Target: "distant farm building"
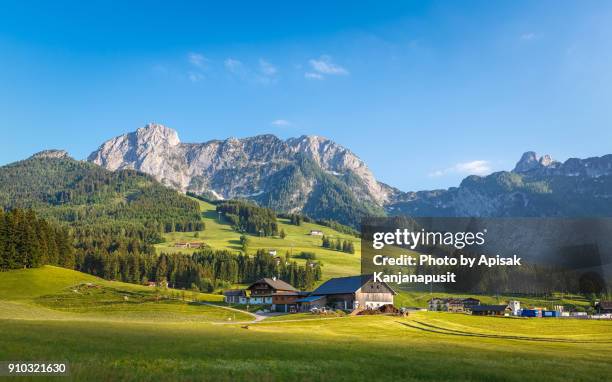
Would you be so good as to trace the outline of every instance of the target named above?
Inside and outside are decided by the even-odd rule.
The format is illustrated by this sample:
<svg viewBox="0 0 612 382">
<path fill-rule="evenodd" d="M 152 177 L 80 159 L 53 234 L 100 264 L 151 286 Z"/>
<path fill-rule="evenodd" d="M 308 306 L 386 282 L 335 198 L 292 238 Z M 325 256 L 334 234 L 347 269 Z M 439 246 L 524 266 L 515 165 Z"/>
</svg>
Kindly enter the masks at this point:
<svg viewBox="0 0 612 382">
<path fill-rule="evenodd" d="M 311 230 L 310 232 L 310 236 L 322 236 L 325 234 L 322 231 L 318 230 Z"/>
<path fill-rule="evenodd" d="M 433 297 L 435 298 L 431 298 L 428 302 L 428 310 L 431 311 L 441 311 L 446 310 L 446 304 L 448 299 L 443 298 L 439 298 Z"/>
<path fill-rule="evenodd" d="M 462 299 L 455 299 L 453 298 L 448 300 L 446 304 L 447 310 L 449 312 L 457 313 L 461 313 L 465 312 L 465 310 L 464 303 Z"/>
<path fill-rule="evenodd" d="M 508 305 L 511 311 L 513 316 L 517 316 L 520 315 L 521 310 L 521 306 L 519 301 L 515 300 L 511 300 Z"/>
<path fill-rule="evenodd" d="M 599 301 L 601 302 L 597 303 L 595 307 L 599 314 L 605 314 L 612 313 L 612 301 Z"/>
<path fill-rule="evenodd" d="M 503 316 L 510 313 L 511 311 L 508 305 L 478 305 L 471 308 L 473 315 L 490 316 Z"/>
<path fill-rule="evenodd" d="M 337 309 L 350 310 L 362 308 L 368 309 L 377 308 L 383 305 L 389 304 L 393 304 L 393 299 L 396 292 L 386 283 L 374 281 L 372 275 L 360 275 L 356 276 L 336 278 L 328 280 L 310 294 L 312 296 L 318 296 L 325 297 L 325 305 L 330 306 Z"/>
<path fill-rule="evenodd" d="M 241 289 L 236 289 L 232 290 L 227 290 L 223 292 L 224 297 L 224 301 L 227 303 L 236 304 L 246 304 L 247 300 L 247 298 L 246 291 Z"/>
<path fill-rule="evenodd" d="M 446 311 L 456 313 L 460 313 L 472 311 L 472 307 L 480 305 L 480 300 L 473 298 L 457 299 L 459 298 L 440 298 L 434 297 L 428 301 L 428 309 L 431 311 Z"/>
<path fill-rule="evenodd" d="M 523 317 L 542 317 L 542 309 L 522 309 L 520 315 Z"/>
<path fill-rule="evenodd" d="M 179 248 L 194 248 L 192 249 L 200 248 L 204 246 L 204 243 L 200 242 L 179 242 L 175 243 L 174 247 Z"/>
</svg>

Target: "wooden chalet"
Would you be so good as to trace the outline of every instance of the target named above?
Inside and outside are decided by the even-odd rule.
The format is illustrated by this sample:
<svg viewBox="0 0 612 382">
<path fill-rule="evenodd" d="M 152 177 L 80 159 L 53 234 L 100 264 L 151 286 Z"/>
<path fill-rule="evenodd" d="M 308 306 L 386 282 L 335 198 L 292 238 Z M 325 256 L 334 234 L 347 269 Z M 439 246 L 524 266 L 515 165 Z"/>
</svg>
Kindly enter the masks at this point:
<svg viewBox="0 0 612 382">
<path fill-rule="evenodd" d="M 251 304 L 256 304 L 271 305 L 273 310 L 281 312 L 288 312 L 297 310 L 297 305 L 296 300 L 303 296 L 304 294 L 289 284 L 281 280 L 274 278 L 263 278 L 250 285 L 247 289 L 250 293 L 249 302 Z"/>
</svg>

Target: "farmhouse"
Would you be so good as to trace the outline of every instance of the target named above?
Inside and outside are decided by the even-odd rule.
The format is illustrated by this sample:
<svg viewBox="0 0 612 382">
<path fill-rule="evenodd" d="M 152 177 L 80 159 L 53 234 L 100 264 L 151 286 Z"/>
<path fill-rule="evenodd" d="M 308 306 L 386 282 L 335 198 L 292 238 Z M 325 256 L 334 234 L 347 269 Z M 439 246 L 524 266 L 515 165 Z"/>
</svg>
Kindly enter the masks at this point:
<svg viewBox="0 0 612 382">
<path fill-rule="evenodd" d="M 393 297 L 396 293 L 390 286 L 383 282 L 375 282 L 372 275 L 360 275 L 356 276 L 336 278 L 328 280 L 310 294 L 310 296 L 320 296 L 325 297 L 325 305 L 330 306 L 337 309 L 350 310 L 361 308 L 370 309 L 379 307 L 388 304 L 393 304 Z"/>
<path fill-rule="evenodd" d="M 310 236 L 323 236 L 323 232 L 319 230 L 311 230 L 310 232 Z"/>
<path fill-rule="evenodd" d="M 506 305 L 480 305 L 476 306 L 473 306 L 471 310 L 473 315 L 490 316 L 503 316 L 507 313 L 511 312 L 511 309 Z"/>
<path fill-rule="evenodd" d="M 465 312 L 464 302 L 462 299 L 458 299 L 452 298 L 447 300 L 447 304 L 446 304 L 448 313 L 449 312 L 457 313 L 461 313 Z"/>
<path fill-rule="evenodd" d="M 612 313 L 612 301 L 600 301 L 596 306 L 597 311 L 601 314 Z"/>
<path fill-rule="evenodd" d="M 250 285 L 247 289 L 250 293 L 248 301 L 249 304 L 260 305 L 260 304 L 271 305 L 273 310 L 284 312 L 288 312 L 297 310 L 297 305 L 296 300 L 305 295 L 289 284 L 281 280 L 274 278 L 263 278 Z"/>
<path fill-rule="evenodd" d="M 246 304 L 247 302 L 247 295 L 245 290 L 239 289 L 236 289 L 232 290 L 227 290 L 223 292 L 224 297 L 224 301 L 227 303 L 236 304 Z"/>
<path fill-rule="evenodd" d="M 178 242 L 173 245 L 177 248 L 200 248 L 204 246 L 204 243 L 200 242 Z"/>
<path fill-rule="evenodd" d="M 472 310 L 470 309 L 474 306 L 480 305 L 480 300 L 477 300 L 479 299 L 469 297 L 462 300 L 464 305 L 464 308 L 467 310 Z"/>
<path fill-rule="evenodd" d="M 446 305 L 447 299 L 434 297 L 435 298 L 431 298 L 428 302 L 428 310 L 431 311 L 441 311 L 446 310 Z"/>
<path fill-rule="evenodd" d="M 463 299 L 451 298 L 441 298 L 433 297 L 428 302 L 428 306 L 430 311 L 446 311 L 456 313 L 461 313 L 471 311 L 472 307 L 480 305 L 480 300 L 471 297 Z"/>
</svg>

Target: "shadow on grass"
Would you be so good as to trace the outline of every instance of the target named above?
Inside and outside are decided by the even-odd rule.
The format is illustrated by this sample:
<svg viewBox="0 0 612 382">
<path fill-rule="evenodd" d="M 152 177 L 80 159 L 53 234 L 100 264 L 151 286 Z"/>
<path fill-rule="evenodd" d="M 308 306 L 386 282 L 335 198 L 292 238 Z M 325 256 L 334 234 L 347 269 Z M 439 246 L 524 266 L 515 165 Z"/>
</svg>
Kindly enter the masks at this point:
<svg viewBox="0 0 612 382">
<path fill-rule="evenodd" d="M 399 322 L 398 323 L 405 326 L 422 331 L 439 334 L 458 336 L 469 337 L 492 338 L 499 339 L 520 340 L 555 343 L 578 343 L 601 344 L 607 344 L 612 343 L 612 341 L 599 341 L 577 340 L 558 338 L 548 338 L 524 336 L 512 335 L 499 335 L 493 334 L 475 333 L 456 330 L 440 327 L 418 321 L 413 321 L 423 326 L 412 325 L 411 323 Z"/>
</svg>

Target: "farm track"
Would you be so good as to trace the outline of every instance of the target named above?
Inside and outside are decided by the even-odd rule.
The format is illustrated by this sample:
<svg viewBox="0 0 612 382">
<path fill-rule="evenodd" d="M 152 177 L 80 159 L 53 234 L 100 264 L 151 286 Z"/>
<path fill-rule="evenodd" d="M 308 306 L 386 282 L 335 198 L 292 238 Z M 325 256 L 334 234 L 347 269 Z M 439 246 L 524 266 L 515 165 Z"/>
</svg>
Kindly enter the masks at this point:
<svg viewBox="0 0 612 382">
<path fill-rule="evenodd" d="M 489 334 L 469 332 L 446 328 L 440 327 L 415 320 L 414 322 L 422 326 L 420 326 L 404 322 L 397 321 L 399 324 L 422 331 L 439 334 L 458 336 L 472 337 L 487 338 L 531 341 L 558 343 L 571 343 L 594 344 L 611 344 L 612 340 L 604 341 L 597 341 L 577 340 L 557 338 L 551 338 L 535 337 L 515 335 L 505 335 Z"/>
</svg>

